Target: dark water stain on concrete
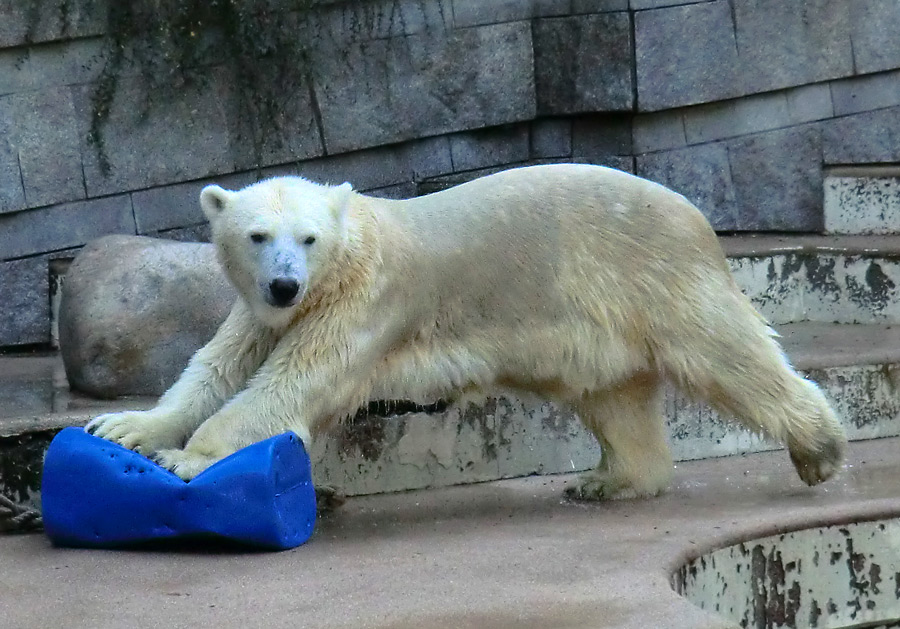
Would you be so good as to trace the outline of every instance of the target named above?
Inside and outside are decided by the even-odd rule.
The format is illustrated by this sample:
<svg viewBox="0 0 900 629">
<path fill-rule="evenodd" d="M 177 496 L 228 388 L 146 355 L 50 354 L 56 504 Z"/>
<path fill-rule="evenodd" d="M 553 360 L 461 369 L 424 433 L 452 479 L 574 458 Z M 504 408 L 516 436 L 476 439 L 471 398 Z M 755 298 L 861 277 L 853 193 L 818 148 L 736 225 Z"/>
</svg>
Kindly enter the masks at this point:
<svg viewBox="0 0 900 629">
<path fill-rule="evenodd" d="M 461 420 L 459 426 L 459 431 L 464 424 L 475 431 L 479 432 L 483 446 L 483 455 L 486 460 L 496 460 L 498 456 L 497 441 L 496 437 L 497 431 L 495 427 L 498 403 L 496 398 L 489 398 L 481 405 L 470 402 L 461 411 Z M 492 422 L 489 418 L 493 418 Z"/>
<path fill-rule="evenodd" d="M 383 416 L 373 415 L 363 412 L 359 412 L 344 424 L 339 434 L 340 451 L 345 454 L 351 454 L 357 451 L 366 461 L 374 461 L 380 458 L 385 447 L 386 431 L 386 421 Z"/>
<path fill-rule="evenodd" d="M 812 288 L 824 294 L 832 295 L 836 296 L 840 294 L 841 290 L 840 286 L 835 277 L 834 271 L 837 258 L 814 255 L 812 256 L 803 256 L 802 263 L 805 268 L 807 281 Z"/>
<path fill-rule="evenodd" d="M 449 405 L 446 401 L 441 400 L 429 405 L 419 405 L 407 400 L 377 400 L 371 402 L 365 407 L 358 410 L 356 414 L 343 425 L 338 436 L 340 451 L 346 453 L 359 452 L 366 461 L 375 461 L 381 457 L 386 446 L 386 430 L 390 418 L 413 413 L 439 414 L 445 411 Z"/>
<path fill-rule="evenodd" d="M 880 575 L 881 571 L 881 566 L 873 562 L 870 564 L 869 575 L 869 579 L 872 593 L 877 595 L 881 593 L 879 586 L 882 580 Z"/>
<path fill-rule="evenodd" d="M 846 281 L 849 298 L 858 305 L 876 312 L 882 311 L 890 305 L 896 296 L 897 288 L 895 283 L 884 271 L 881 265 L 876 261 L 871 260 L 865 274 L 865 281 L 861 282 L 852 276 L 847 276 Z"/>
<path fill-rule="evenodd" d="M 812 599 L 810 607 L 809 619 L 808 623 L 812 628 L 818 627 L 819 620 L 822 616 L 823 612 L 818 603 L 817 599 Z"/>
</svg>

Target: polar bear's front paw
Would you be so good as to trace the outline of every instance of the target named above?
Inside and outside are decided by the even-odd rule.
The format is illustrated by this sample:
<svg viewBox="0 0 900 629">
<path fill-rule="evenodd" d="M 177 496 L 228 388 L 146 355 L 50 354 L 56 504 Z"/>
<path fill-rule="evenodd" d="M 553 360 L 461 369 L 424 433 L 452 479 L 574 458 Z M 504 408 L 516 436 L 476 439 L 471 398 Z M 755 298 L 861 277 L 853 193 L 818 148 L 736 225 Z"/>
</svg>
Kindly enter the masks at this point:
<svg viewBox="0 0 900 629">
<path fill-rule="evenodd" d="M 605 470 L 592 470 L 581 475 L 575 483 L 564 490 L 567 498 L 575 500 L 588 500 L 592 501 L 625 499 L 650 497 L 658 495 L 663 491 L 664 486 L 658 486 L 638 488 L 628 481 L 618 477 Z"/>
<path fill-rule="evenodd" d="M 171 471 L 184 480 L 190 480 L 224 457 L 210 454 L 199 453 L 188 449 L 170 449 L 157 452 L 153 459 L 161 466 Z"/>
<path fill-rule="evenodd" d="M 185 436 L 173 428 L 171 419 L 152 411 L 130 411 L 100 415 L 89 423 L 84 429 L 90 433 L 146 455 L 149 455 L 163 449 L 177 448 L 182 446 Z"/>
</svg>

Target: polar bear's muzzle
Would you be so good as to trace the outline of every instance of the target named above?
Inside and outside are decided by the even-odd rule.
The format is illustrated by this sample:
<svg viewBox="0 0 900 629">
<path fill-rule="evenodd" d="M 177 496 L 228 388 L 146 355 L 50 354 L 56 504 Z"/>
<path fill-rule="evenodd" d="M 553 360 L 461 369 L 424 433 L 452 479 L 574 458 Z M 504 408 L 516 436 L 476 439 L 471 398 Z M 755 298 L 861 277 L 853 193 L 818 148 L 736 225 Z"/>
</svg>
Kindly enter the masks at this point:
<svg viewBox="0 0 900 629">
<path fill-rule="evenodd" d="M 283 308 L 291 306 L 300 289 L 300 284 L 296 279 L 289 277 L 275 277 L 269 284 L 268 300 L 272 306 Z"/>
</svg>

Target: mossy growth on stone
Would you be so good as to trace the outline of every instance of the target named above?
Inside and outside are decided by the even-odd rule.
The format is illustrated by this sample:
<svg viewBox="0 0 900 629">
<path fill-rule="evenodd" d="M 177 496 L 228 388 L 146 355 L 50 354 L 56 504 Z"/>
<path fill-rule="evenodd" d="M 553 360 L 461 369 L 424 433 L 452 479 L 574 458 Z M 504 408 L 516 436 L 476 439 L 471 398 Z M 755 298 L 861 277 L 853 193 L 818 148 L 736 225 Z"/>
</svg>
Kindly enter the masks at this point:
<svg viewBox="0 0 900 629">
<path fill-rule="evenodd" d="M 179 91 L 208 82 L 211 70 L 224 70 L 233 96 L 232 115 L 240 143 L 250 147 L 257 166 L 263 166 L 263 148 L 280 149 L 283 131 L 296 100 L 291 96 L 299 89 L 308 90 L 315 115 L 318 111 L 312 86 L 316 74 L 309 57 L 317 47 L 330 46 L 336 56 L 345 58 L 341 47 L 389 35 L 406 33 L 411 10 L 427 25 L 427 0 L 172 0 L 26 0 L 29 21 L 26 45 L 41 28 L 41 20 L 54 20 L 64 37 L 69 31 L 73 15 L 100 14 L 103 24 L 104 52 L 96 62 L 103 64 L 91 93 L 88 143 L 95 148 L 102 173 L 109 175 L 111 165 L 106 150 L 104 133 L 123 77 L 137 77 L 143 90 L 141 117 L 149 115 L 154 107 L 165 107 Z M 443 19 L 443 0 L 435 2 Z M 322 19 L 327 12 L 332 20 L 328 27 Z M 55 3 L 55 11 L 50 10 L 48 3 Z"/>
</svg>

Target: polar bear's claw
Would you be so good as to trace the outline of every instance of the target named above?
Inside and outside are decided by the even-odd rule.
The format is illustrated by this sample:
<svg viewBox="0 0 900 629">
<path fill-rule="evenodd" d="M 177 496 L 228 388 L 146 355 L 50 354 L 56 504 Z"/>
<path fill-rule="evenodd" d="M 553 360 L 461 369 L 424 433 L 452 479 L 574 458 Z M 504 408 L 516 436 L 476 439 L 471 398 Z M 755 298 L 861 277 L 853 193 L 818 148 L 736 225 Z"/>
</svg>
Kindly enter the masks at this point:
<svg viewBox="0 0 900 629">
<path fill-rule="evenodd" d="M 219 460 L 221 458 L 197 453 L 187 450 L 169 449 L 157 452 L 153 458 L 159 465 L 171 471 L 184 480 L 190 480 Z"/>
</svg>

